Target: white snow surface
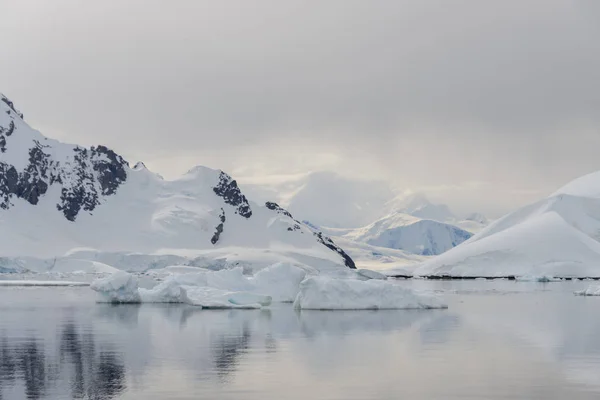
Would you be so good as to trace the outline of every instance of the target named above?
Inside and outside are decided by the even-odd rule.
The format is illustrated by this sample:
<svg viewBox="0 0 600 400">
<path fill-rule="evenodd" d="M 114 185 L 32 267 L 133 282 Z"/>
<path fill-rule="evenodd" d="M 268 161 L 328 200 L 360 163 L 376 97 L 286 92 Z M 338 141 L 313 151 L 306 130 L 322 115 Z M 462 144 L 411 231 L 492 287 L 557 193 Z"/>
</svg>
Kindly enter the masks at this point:
<svg viewBox="0 0 600 400">
<path fill-rule="evenodd" d="M 202 306 L 206 308 L 223 308 L 227 306 L 235 308 L 239 306 L 250 307 L 269 305 L 272 301 L 281 302 L 292 302 L 298 293 L 300 283 L 307 274 L 303 269 L 289 264 L 278 263 L 264 269 L 253 276 L 244 276 L 242 268 L 216 271 L 202 270 L 198 272 L 182 273 L 174 273 L 167 276 L 164 281 L 150 289 L 139 288 L 138 280 L 134 275 L 120 271 L 106 278 L 95 280 L 90 287 L 100 293 L 100 301 L 118 303 L 185 303 Z"/>
<path fill-rule="evenodd" d="M 141 301 L 140 295 L 138 289 L 138 277 L 123 271 L 119 271 L 105 278 L 100 278 L 92 282 L 90 288 L 98 293 L 98 302 L 115 303 L 140 303 Z"/>
<path fill-rule="evenodd" d="M 444 304 L 436 298 L 418 294 L 382 279 L 386 277 L 373 271 L 363 270 L 359 273 L 348 270 L 348 274 L 336 276 L 320 276 L 307 274 L 303 269 L 292 265 L 279 263 L 264 269 L 252 276 L 245 276 L 241 268 L 217 271 L 204 271 L 192 273 L 175 273 L 170 275 L 151 289 L 140 288 L 138 279 L 135 275 L 119 271 L 106 278 L 100 278 L 94 281 L 90 287 L 99 293 L 98 302 L 123 303 L 182 303 L 205 308 L 259 308 L 268 306 L 273 302 L 294 302 L 296 308 L 307 309 L 374 309 L 437 308 L 446 308 Z"/>
<path fill-rule="evenodd" d="M 205 308 L 219 309 L 224 308 L 239 308 L 252 309 L 259 308 L 271 305 L 271 297 L 247 292 L 231 292 L 209 287 L 183 287 L 182 302 L 188 304 Z"/>
<path fill-rule="evenodd" d="M 65 274 L 111 274 L 117 272 L 119 270 L 109 265 L 99 262 L 89 260 L 73 259 L 58 259 L 53 265 L 49 272 Z"/>
<path fill-rule="evenodd" d="M 300 284 L 300 291 L 294 303 L 294 307 L 298 309 L 327 310 L 367 310 L 390 309 L 419 309 L 448 308 L 444 303 L 435 297 L 418 294 L 412 290 L 404 288 L 388 281 L 376 280 L 369 280 L 365 281 L 348 279 L 339 279 L 318 276 L 320 277 L 309 277 Z"/>
<path fill-rule="evenodd" d="M 345 231 L 337 230 L 344 238 L 357 242 L 363 242 L 375 246 L 403 250 L 410 253 L 427 256 L 440 254 L 454 247 L 470 238 L 472 234 L 455 226 L 438 221 L 423 219 L 406 214 L 394 212 L 364 227 Z M 334 236 L 335 231 L 326 231 L 327 234 Z"/>
<path fill-rule="evenodd" d="M 600 277 L 600 173 L 594 173 L 578 179 L 568 184 L 549 197 L 515 211 L 496 221 L 464 243 L 435 258 L 426 261 L 414 270 L 414 274 L 418 276 L 434 275 L 499 277 L 504 276 L 544 276 L 557 278 L 570 277 Z"/>
<path fill-rule="evenodd" d="M 204 264 L 195 266 L 210 266 L 221 263 L 228 267 L 243 262 L 256 270 L 280 261 L 309 265 L 319 269 L 345 267 L 342 257 L 317 241 L 310 229 L 285 215 L 248 200 L 253 215 L 248 219 L 239 214 L 237 207 L 229 204 L 212 190 L 219 182 L 221 171 L 199 166 L 193 168 L 178 179 L 166 180 L 139 163 L 132 168 L 125 166 L 127 178 L 117 189 L 116 194 L 100 196 L 100 203 L 92 212 L 80 210 L 74 222 L 66 219 L 56 206 L 61 196 L 60 184 L 52 184 L 36 205 L 15 197 L 10 201 L 14 204 L 7 210 L 0 210 L 0 255 L 2 259 L 0 271 L 29 270 L 41 272 L 60 267 L 62 259 L 90 260 L 130 271 L 137 271 L 149 268 L 155 261 L 162 267 L 169 265 L 164 263 L 164 256 L 170 256 L 177 261 L 170 264 L 185 264 L 200 256 Z M 52 161 L 65 170 L 74 168 L 74 146 L 46 138 L 8 108 L 6 103 L 0 101 L 0 126 L 5 128 L 14 123 L 14 132 L 6 137 L 7 151 L 0 154 L 0 161 L 14 166 L 19 173 L 24 169 L 29 159 L 28 151 L 39 142 Z M 211 240 L 221 222 L 222 214 L 225 218 L 224 229 L 215 245 Z M 104 268 L 96 264 L 82 265 L 82 271 L 98 271 Z M 135 262 L 134 257 L 145 257 L 144 261 L 132 266 L 123 260 Z"/>
<path fill-rule="evenodd" d="M 278 263 L 257 272 L 251 280 L 255 287 L 254 291 L 258 293 L 264 293 L 271 296 L 274 302 L 293 302 L 299 291 L 299 285 L 305 278 L 307 274 L 305 270 L 290 264 Z"/>
</svg>

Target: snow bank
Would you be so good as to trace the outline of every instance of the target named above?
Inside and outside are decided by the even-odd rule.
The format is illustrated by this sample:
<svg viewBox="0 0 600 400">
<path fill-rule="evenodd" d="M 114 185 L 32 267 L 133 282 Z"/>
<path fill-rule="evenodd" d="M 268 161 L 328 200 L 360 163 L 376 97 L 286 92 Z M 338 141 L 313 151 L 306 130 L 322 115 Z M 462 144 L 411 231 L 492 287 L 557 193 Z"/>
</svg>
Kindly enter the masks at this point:
<svg viewBox="0 0 600 400">
<path fill-rule="evenodd" d="M 387 280 L 387 276 L 378 272 L 372 270 L 366 269 L 358 269 L 357 271 L 358 275 L 368 279 L 385 280 Z"/>
<path fill-rule="evenodd" d="M 353 310 L 368 309 L 372 310 L 383 309 L 419 309 L 446 308 L 448 307 L 436 298 L 419 295 L 409 289 L 403 288 L 390 282 L 378 280 L 370 280 L 366 281 L 335 279 L 324 277 L 309 277 L 300 284 L 300 291 L 294 303 L 294 307 L 298 309 L 341 310 Z"/>
<path fill-rule="evenodd" d="M 99 294 L 97 302 L 118 303 L 140 303 L 141 300 L 138 288 L 138 281 L 137 277 L 123 271 L 119 271 L 105 278 L 95 280 L 90 286 L 90 288 Z"/>
<path fill-rule="evenodd" d="M 574 294 L 578 296 L 600 296 L 600 286 L 591 286 L 587 288 L 587 289 L 579 291 L 575 291 Z"/>
<path fill-rule="evenodd" d="M 286 263 L 277 263 L 260 271 L 250 280 L 255 286 L 254 292 L 270 295 L 275 302 L 293 302 L 299 291 L 300 284 L 306 276 L 306 272 L 302 269 L 293 265 Z"/>
</svg>

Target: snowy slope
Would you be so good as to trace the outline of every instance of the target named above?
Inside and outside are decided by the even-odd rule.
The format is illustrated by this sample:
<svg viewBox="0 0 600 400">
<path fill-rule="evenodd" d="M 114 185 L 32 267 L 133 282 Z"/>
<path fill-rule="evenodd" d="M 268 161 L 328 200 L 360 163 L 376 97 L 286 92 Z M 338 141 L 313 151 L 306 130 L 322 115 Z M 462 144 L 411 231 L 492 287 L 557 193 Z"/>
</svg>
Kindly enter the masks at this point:
<svg viewBox="0 0 600 400">
<path fill-rule="evenodd" d="M 347 230 L 324 230 L 333 237 L 340 236 L 353 241 L 366 243 L 375 246 L 403 250 L 410 253 L 427 256 L 440 254 L 456 246 L 471 237 L 471 233 L 451 225 L 437 221 L 422 219 L 410 215 L 399 213 L 392 213 L 362 228 Z"/>
<path fill-rule="evenodd" d="M 274 203 L 257 204 L 248 200 L 231 177 L 224 172 L 204 167 L 195 167 L 179 179 L 165 180 L 139 163 L 132 168 L 121 156 L 103 146 L 88 148 L 61 143 L 44 137 L 27 125 L 10 100 L 2 96 L 0 103 L 0 257 L 17 258 L 33 257 L 43 259 L 67 256 L 80 259 L 85 256 L 102 262 L 131 253 L 164 257 L 169 255 L 191 258 L 200 257 L 208 263 L 215 259 L 264 265 L 281 260 L 311 265 L 318 268 L 344 266 L 353 267 L 353 261 L 338 246 L 325 236 L 314 233 Z"/>
<path fill-rule="evenodd" d="M 568 184 L 549 197 L 522 208 L 496 221 L 461 245 L 437 257 L 425 262 L 415 270 L 415 275 L 486 276 L 530 275 L 534 276 L 577 277 L 600 277 L 600 173 L 596 172 L 578 179 Z"/>
</svg>

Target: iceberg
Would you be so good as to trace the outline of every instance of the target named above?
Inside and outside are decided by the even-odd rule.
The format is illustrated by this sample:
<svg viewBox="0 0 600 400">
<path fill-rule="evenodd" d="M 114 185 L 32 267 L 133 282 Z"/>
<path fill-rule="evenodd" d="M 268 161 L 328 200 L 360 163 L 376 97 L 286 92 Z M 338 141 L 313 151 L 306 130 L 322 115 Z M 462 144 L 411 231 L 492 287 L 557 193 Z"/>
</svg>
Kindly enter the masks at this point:
<svg viewBox="0 0 600 400">
<path fill-rule="evenodd" d="M 244 292 L 231 292 L 219 289 L 208 287 L 182 287 L 182 302 L 188 304 L 205 308 L 213 308 L 217 309 L 226 308 L 234 308 L 257 309 L 271 304 L 271 297 Z"/>
<path fill-rule="evenodd" d="M 200 286 L 232 291 L 252 291 L 255 287 L 249 279 L 243 273 L 243 267 L 235 267 L 237 268 L 214 271 L 206 270 L 198 272 L 179 274 L 174 274 L 165 280 L 173 280 L 178 284 L 182 286 Z"/>
<path fill-rule="evenodd" d="M 587 289 L 579 291 L 574 291 L 574 294 L 578 296 L 600 296 L 600 286 L 591 286 L 587 288 Z"/>
<path fill-rule="evenodd" d="M 306 272 L 303 269 L 288 263 L 277 263 L 261 270 L 255 274 L 251 281 L 255 286 L 253 292 L 265 294 L 271 296 L 274 302 L 286 302 L 293 303 L 299 291 L 300 284 L 306 276 Z"/>
<path fill-rule="evenodd" d="M 378 280 L 370 280 L 366 281 L 346 279 L 336 279 L 325 277 L 308 277 L 300 285 L 300 291 L 294 302 L 294 307 L 298 309 L 329 310 L 367 310 L 390 309 L 422 309 L 447 308 L 447 305 L 436 298 L 418 294 L 411 290 L 399 286 L 391 282 Z"/>
<path fill-rule="evenodd" d="M 98 302 L 121 303 L 184 303 L 205 308 L 260 308 L 271 304 L 273 298 L 268 293 L 262 294 L 260 290 L 271 291 L 282 299 L 286 299 L 297 294 L 299 284 L 304 276 L 304 272 L 291 266 L 281 265 L 276 265 L 254 278 L 248 278 L 242 274 L 242 268 L 218 271 L 205 271 L 182 274 L 173 274 L 151 289 L 139 288 L 137 276 L 121 271 L 115 273 L 106 278 L 96 280 L 90 285 L 91 289 L 99 293 Z M 286 278 L 285 273 L 290 273 Z"/>
<path fill-rule="evenodd" d="M 150 289 L 139 288 L 139 293 L 142 303 L 183 303 L 183 291 L 182 286 L 172 279 L 169 279 Z"/>
<path fill-rule="evenodd" d="M 116 303 L 140 303 L 141 301 L 138 287 L 139 283 L 137 278 L 131 274 L 122 271 L 118 271 L 105 278 L 97 279 L 91 283 L 90 288 L 99 294 L 97 302 Z"/>
</svg>

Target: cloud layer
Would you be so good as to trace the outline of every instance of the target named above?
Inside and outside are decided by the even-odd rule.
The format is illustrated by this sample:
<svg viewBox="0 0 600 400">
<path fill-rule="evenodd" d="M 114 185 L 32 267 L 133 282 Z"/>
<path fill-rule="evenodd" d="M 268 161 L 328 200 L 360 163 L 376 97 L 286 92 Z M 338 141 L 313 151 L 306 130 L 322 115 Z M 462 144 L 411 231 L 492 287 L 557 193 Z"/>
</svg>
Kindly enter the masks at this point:
<svg viewBox="0 0 600 400">
<path fill-rule="evenodd" d="M 328 168 L 351 176 L 387 178 L 402 187 L 427 191 L 454 206 L 499 213 L 548 193 L 570 179 L 600 168 L 600 11 L 597 1 L 533 0 L 488 3 L 475 0 L 387 1 L 335 0 L 324 2 L 290 1 L 164 1 L 140 0 L 92 2 L 11 0 L 3 4 L 0 16 L 0 89 L 20 106 L 34 127 L 62 140 L 87 144 L 105 143 L 134 160 L 143 159 L 149 167 L 169 177 L 200 163 L 243 175 L 298 172 Z"/>
</svg>

